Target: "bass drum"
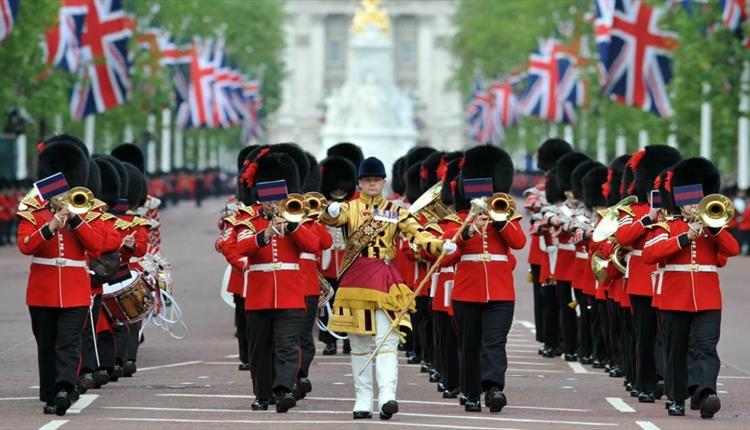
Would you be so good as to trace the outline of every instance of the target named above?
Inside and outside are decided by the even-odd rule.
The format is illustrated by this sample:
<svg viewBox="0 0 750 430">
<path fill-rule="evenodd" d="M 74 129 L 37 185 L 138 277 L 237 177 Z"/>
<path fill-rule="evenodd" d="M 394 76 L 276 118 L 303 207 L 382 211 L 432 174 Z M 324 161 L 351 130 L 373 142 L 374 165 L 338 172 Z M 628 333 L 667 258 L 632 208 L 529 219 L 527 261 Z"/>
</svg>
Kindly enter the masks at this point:
<svg viewBox="0 0 750 430">
<path fill-rule="evenodd" d="M 152 289 L 146 281 L 143 275 L 139 272 L 131 270 L 130 273 L 131 277 L 124 281 L 112 284 L 103 284 L 102 306 L 105 310 L 113 322 L 123 324 L 132 324 L 148 317 L 156 309 L 156 301 L 152 293 Z"/>
</svg>

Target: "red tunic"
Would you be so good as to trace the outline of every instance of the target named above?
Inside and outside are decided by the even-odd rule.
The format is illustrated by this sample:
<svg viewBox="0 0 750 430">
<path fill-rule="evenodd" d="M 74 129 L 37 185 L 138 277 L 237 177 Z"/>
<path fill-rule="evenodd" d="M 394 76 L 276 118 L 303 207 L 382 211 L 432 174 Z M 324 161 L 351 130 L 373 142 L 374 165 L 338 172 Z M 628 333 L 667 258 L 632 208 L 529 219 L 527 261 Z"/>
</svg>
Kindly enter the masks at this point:
<svg viewBox="0 0 750 430">
<path fill-rule="evenodd" d="M 485 234 L 476 233 L 470 239 L 465 240 L 459 236 L 457 242 L 460 261 L 457 264 L 452 295 L 452 300 L 457 301 L 476 302 L 485 303 L 491 301 L 508 301 L 515 300 L 515 293 L 513 283 L 513 261 L 510 257 L 510 249 L 522 249 L 526 243 L 526 237 L 519 220 L 515 220 L 505 224 L 500 232 L 493 225 L 489 225 Z M 490 255 L 490 261 L 469 261 L 484 255 Z M 452 236 L 458 225 L 444 232 L 448 237 Z M 465 219 L 469 212 L 464 211 L 457 214 L 461 219 Z"/>
<path fill-rule="evenodd" d="M 667 222 L 668 231 L 661 226 L 656 227 L 645 245 L 643 257 L 648 264 L 663 264 L 663 275 L 657 283 L 657 288 L 661 295 L 659 302 L 660 309 L 665 310 L 695 312 L 709 310 L 721 310 L 722 304 L 719 277 L 717 269 L 724 266 L 728 258 L 739 254 L 739 245 L 732 235 L 725 229 L 714 235 L 707 231 L 691 240 L 687 239 L 688 224 L 681 217 Z"/>
<path fill-rule="evenodd" d="M 278 309 L 305 309 L 305 282 L 300 282 L 299 257 L 301 252 L 315 253 L 320 247 L 318 237 L 303 224 L 282 238 L 274 236 L 268 244 L 263 244 L 261 236 L 263 231 L 269 225 L 269 221 L 259 215 L 250 219 L 251 226 L 241 225 L 238 231 L 236 248 L 237 252 L 248 257 L 249 277 L 253 280 L 248 284 L 245 305 L 245 310 Z"/>
<path fill-rule="evenodd" d="M 66 227 L 58 228 L 55 233 L 47 235 L 48 229 L 44 226 L 52 220 L 53 214 L 45 207 L 32 212 L 25 211 L 19 215 L 17 238 L 18 249 L 24 254 L 48 262 L 54 259 L 59 259 L 61 265 L 42 264 L 32 261 L 27 286 L 26 305 L 33 306 L 61 308 L 89 306 L 91 302 L 90 278 L 86 264 L 89 257 L 99 256 L 103 242 L 102 232 L 76 217 Z M 77 265 L 62 265 L 63 261 Z"/>
<path fill-rule="evenodd" d="M 333 244 L 333 239 L 325 226 L 318 222 L 305 222 L 304 224 L 319 240 L 319 249 L 313 253 L 300 253 L 300 268 L 305 278 L 305 296 L 320 296 L 320 283 L 318 277 L 318 264 L 322 249 L 329 249 Z"/>
<path fill-rule="evenodd" d="M 326 249 L 322 250 L 320 261 L 320 269 L 321 273 L 325 278 L 332 279 L 338 279 L 338 272 L 343 262 L 345 250 L 345 241 L 342 229 L 338 227 L 325 226 L 328 234 L 332 236 L 332 245 Z"/>
<path fill-rule="evenodd" d="M 618 242 L 624 246 L 628 246 L 632 248 L 628 261 L 626 277 L 626 289 L 628 294 L 643 296 L 651 296 L 653 293 L 651 283 L 651 274 L 656 268 L 655 264 L 646 264 L 641 254 L 646 241 L 648 230 L 643 224 L 642 219 L 647 216 L 650 210 L 650 205 L 645 202 L 639 202 L 630 206 L 635 216 L 622 212 L 619 221 L 619 226 L 615 234 Z"/>
</svg>

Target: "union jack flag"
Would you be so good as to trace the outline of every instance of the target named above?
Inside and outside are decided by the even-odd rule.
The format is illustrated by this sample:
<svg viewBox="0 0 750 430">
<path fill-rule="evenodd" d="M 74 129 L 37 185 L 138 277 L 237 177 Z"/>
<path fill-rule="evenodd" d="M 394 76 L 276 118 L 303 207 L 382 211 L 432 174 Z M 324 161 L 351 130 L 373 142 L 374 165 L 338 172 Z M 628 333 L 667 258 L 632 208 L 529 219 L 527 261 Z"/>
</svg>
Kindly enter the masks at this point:
<svg viewBox="0 0 750 430">
<path fill-rule="evenodd" d="M 742 23 L 746 21 L 748 17 L 745 0 L 720 0 L 720 5 L 722 9 L 722 20 L 725 27 L 735 34 L 738 38 L 742 38 Z"/>
<path fill-rule="evenodd" d="M 666 87 L 672 76 L 671 60 L 668 53 L 676 47 L 676 38 L 674 34 L 661 30 L 658 25 L 663 10 L 649 7 L 645 2 L 637 0 L 615 0 L 613 20 L 604 68 L 607 72 L 605 93 L 618 103 L 637 107 L 662 117 L 669 117 L 673 113 Z"/>
<path fill-rule="evenodd" d="M 573 124 L 576 120 L 576 108 L 582 106 L 585 98 L 585 87 L 578 75 L 577 66 L 577 57 L 555 39 L 547 39 L 542 42 L 539 49 L 530 55 L 526 80 L 527 88 L 522 100 L 521 111 L 528 116 L 535 116 L 552 122 Z"/>
<path fill-rule="evenodd" d="M 193 45 L 191 53 L 190 70 L 188 92 L 189 109 L 191 116 L 191 122 L 193 127 L 198 127 L 205 126 L 210 128 L 214 126 L 214 118 L 212 114 L 213 96 L 214 68 L 214 64 L 212 56 L 213 52 L 210 41 L 201 43 L 196 41 Z"/>
<path fill-rule="evenodd" d="M 469 134 L 477 143 L 486 143 L 499 141 L 501 137 L 502 129 L 498 129 L 498 124 L 493 116 L 494 104 L 494 99 L 490 92 L 485 90 L 480 80 L 478 78 L 474 83 L 468 104 L 467 109 L 469 128 Z"/>
<path fill-rule="evenodd" d="M 122 104 L 130 95 L 131 86 L 130 77 L 130 66 L 128 58 L 128 44 L 133 32 L 134 22 L 123 10 L 121 0 L 86 0 L 87 11 L 81 36 L 81 57 L 82 61 L 80 77 L 71 94 L 71 111 L 74 118 L 79 119 L 91 114 L 100 113 Z"/>
<path fill-rule="evenodd" d="M 594 22 L 595 39 L 600 60 L 598 63 L 598 68 L 600 76 L 600 85 L 604 87 L 606 80 L 606 70 L 603 65 L 608 57 L 608 48 L 610 41 L 610 33 L 613 21 L 614 9 L 614 0 L 594 0 L 595 11 Z"/>
<path fill-rule="evenodd" d="M 223 40 L 219 40 L 214 47 L 214 75 L 212 92 L 213 96 L 212 101 L 212 108 L 213 122 L 216 126 L 220 126 L 226 128 L 239 123 L 240 116 L 232 102 L 233 82 L 233 70 L 229 67 L 224 49 L 224 44 Z"/>
<path fill-rule="evenodd" d="M 45 63 L 51 67 L 70 72 L 78 72 L 81 60 L 80 54 L 81 41 L 85 18 L 88 10 L 88 0 L 62 0 L 55 25 L 45 33 L 42 45 Z"/>
<path fill-rule="evenodd" d="M 0 0 L 0 41 L 6 38 L 10 33 L 14 24 L 14 21 L 17 14 L 20 0 Z"/>
<path fill-rule="evenodd" d="M 519 103 L 516 88 L 520 80 L 518 77 L 507 77 L 497 81 L 491 82 L 489 88 L 488 92 L 492 99 L 491 117 L 492 123 L 497 130 L 496 134 L 498 135 L 499 141 L 503 139 L 505 134 L 504 130 L 509 127 L 516 124 L 518 120 L 518 116 Z"/>
<path fill-rule="evenodd" d="M 245 80 L 242 85 L 242 96 L 244 100 L 245 110 L 243 116 L 243 123 L 242 138 L 245 143 L 249 142 L 254 138 L 261 136 L 263 131 L 260 125 L 260 114 L 263 104 L 263 99 L 261 93 L 262 82 L 257 78 L 252 80 Z"/>
</svg>

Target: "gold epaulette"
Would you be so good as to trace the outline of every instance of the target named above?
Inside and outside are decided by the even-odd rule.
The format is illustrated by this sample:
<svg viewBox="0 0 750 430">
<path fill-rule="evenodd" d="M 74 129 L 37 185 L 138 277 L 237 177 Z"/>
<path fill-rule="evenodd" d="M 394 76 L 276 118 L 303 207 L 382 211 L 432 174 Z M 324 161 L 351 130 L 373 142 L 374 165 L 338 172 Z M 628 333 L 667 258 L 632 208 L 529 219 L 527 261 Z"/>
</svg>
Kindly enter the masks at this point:
<svg viewBox="0 0 750 430">
<path fill-rule="evenodd" d="M 104 221 L 112 220 L 117 218 L 113 215 L 105 212 L 101 215 L 100 219 Z"/>
<path fill-rule="evenodd" d="M 150 227 L 151 225 L 150 221 L 147 219 L 136 215 L 131 223 L 131 228 L 133 227 L 137 227 L 141 226 Z"/>
<path fill-rule="evenodd" d="M 29 193 L 20 201 L 18 208 L 19 211 L 32 210 L 36 210 L 41 208 L 42 206 L 36 198 L 36 193 Z"/>
<path fill-rule="evenodd" d="M 517 213 L 508 218 L 507 221 L 510 222 L 515 221 L 513 220 L 518 220 L 522 218 L 522 215 Z"/>
<path fill-rule="evenodd" d="M 659 227 L 663 229 L 668 233 L 672 232 L 671 231 L 669 226 L 667 222 L 663 221 L 655 223 L 654 223 L 648 226 L 648 228 L 655 228 Z"/>
<path fill-rule="evenodd" d="M 88 223 L 89 222 L 93 221 L 100 217 L 102 214 L 102 212 L 96 211 L 89 211 L 84 221 Z"/>
<path fill-rule="evenodd" d="M 235 225 L 233 226 L 244 226 L 251 230 L 253 233 L 257 233 L 254 225 L 252 224 L 251 219 L 243 219 L 241 220 L 237 220 Z"/>
<path fill-rule="evenodd" d="M 257 213 L 253 210 L 252 206 L 243 206 L 238 208 L 239 212 L 243 212 L 251 216 L 257 215 L 255 214 Z"/>
<path fill-rule="evenodd" d="M 442 235 L 443 234 L 443 230 L 437 223 L 437 222 L 432 221 L 434 222 L 428 222 L 424 227 L 425 230 L 430 229 L 439 233 Z"/>
<path fill-rule="evenodd" d="M 118 218 L 115 223 L 115 228 L 121 230 L 126 230 L 130 228 L 131 223 L 122 219 Z"/>
<path fill-rule="evenodd" d="M 31 211 L 26 210 L 24 211 L 19 211 L 18 210 L 17 215 L 25 219 L 30 222 L 34 225 L 38 225 L 36 219 L 32 213 L 31 212 Z"/>
<path fill-rule="evenodd" d="M 226 217 L 223 219 L 223 222 L 225 222 L 232 226 L 235 226 L 237 221 L 236 217 L 235 215 L 231 215 Z"/>
<path fill-rule="evenodd" d="M 454 214 L 450 214 L 443 218 L 444 220 L 451 221 L 462 225 L 463 221 L 458 215 Z"/>
<path fill-rule="evenodd" d="M 99 199 L 95 198 L 92 203 L 93 203 L 91 210 L 94 211 L 103 207 L 106 206 L 106 203 Z"/>
</svg>

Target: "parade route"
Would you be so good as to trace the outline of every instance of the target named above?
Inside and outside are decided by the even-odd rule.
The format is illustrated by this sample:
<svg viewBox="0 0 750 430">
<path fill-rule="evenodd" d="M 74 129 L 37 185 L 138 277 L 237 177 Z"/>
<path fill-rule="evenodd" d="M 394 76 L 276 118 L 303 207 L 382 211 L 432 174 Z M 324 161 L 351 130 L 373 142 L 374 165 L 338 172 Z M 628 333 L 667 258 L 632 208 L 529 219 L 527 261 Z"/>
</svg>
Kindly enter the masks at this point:
<svg viewBox="0 0 750 430">
<path fill-rule="evenodd" d="M 397 429 L 663 429 L 750 429 L 750 373 L 746 372 L 750 358 L 750 347 L 746 340 L 747 315 L 750 310 L 750 295 L 743 287 L 750 258 L 735 257 L 721 274 L 725 304 L 719 353 L 724 360 L 719 378 L 719 392 L 723 407 L 713 420 L 700 420 L 698 412 L 688 411 L 686 417 L 667 417 L 663 399 L 653 404 L 641 404 L 624 390 L 621 381 L 587 365 L 543 358 L 537 352 L 531 306 L 531 287 L 526 281 L 525 252 L 519 254 L 515 276 L 517 300 L 514 324 L 508 340 L 507 406 L 500 414 L 490 414 L 487 407 L 480 413 L 466 413 L 455 399 L 443 399 L 417 365 L 407 365 L 404 356 L 400 357 L 398 398 L 400 411 L 391 421 L 350 419 L 353 402 L 352 371 L 347 355 L 316 356 L 309 373 L 314 390 L 289 413 L 251 412 L 252 391 L 249 372 L 238 372 L 237 347 L 233 336 L 232 311 L 219 297 L 219 284 L 225 265 L 222 257 L 214 251 L 213 244 L 218 232 L 216 223 L 223 200 L 211 199 L 198 208 L 187 201 L 162 213 L 163 252 L 174 265 L 175 296 L 183 310 L 188 331 L 184 340 L 173 339 L 157 327 L 149 327 L 138 357 L 139 373 L 86 394 L 62 417 L 43 415 L 37 385 L 36 350 L 24 298 L 29 259 L 12 247 L 0 247 L 0 324 L 0 357 L 3 379 L 0 389 L 0 429 L 200 429 L 372 429 L 390 427 Z M 319 354 L 324 344 L 318 343 Z"/>
</svg>

